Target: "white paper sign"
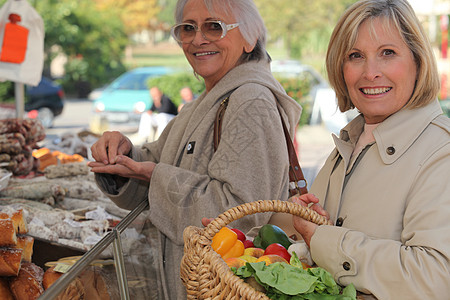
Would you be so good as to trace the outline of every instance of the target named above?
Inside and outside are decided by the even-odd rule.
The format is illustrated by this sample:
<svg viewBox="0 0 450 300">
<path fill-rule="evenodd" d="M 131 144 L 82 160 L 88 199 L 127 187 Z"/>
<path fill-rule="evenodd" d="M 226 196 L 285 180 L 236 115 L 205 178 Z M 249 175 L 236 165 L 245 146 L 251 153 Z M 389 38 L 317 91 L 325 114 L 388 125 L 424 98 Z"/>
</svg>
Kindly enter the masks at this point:
<svg viewBox="0 0 450 300">
<path fill-rule="evenodd" d="M 9 42 L 4 40 L 6 25 L 12 23 L 11 18 L 15 20 L 15 24 L 20 26 L 24 31 L 28 30 L 25 57 L 21 63 L 17 63 L 0 61 L 0 81 L 7 80 L 37 86 L 41 79 L 44 62 L 44 24 L 42 18 L 28 2 L 27 0 L 8 0 L 0 9 L 0 58 L 2 52 L 3 46 Z M 6 37 L 16 37 L 17 35 L 6 34 Z M 19 17 L 20 17 L 20 21 L 16 21 Z M 11 17 L 12 13 L 15 16 Z"/>
</svg>

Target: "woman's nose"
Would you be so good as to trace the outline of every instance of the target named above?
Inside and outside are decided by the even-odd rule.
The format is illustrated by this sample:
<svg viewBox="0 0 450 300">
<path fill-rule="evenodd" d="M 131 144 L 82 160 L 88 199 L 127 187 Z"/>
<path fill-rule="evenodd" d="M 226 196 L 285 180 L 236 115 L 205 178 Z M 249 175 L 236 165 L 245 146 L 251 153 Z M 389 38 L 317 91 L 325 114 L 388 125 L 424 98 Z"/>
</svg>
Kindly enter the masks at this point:
<svg viewBox="0 0 450 300">
<path fill-rule="evenodd" d="M 376 79 L 377 78 L 381 77 L 382 73 L 380 67 L 380 62 L 379 62 L 374 59 L 370 59 L 366 60 L 364 68 L 364 77 L 368 80 L 372 81 Z"/>
<path fill-rule="evenodd" d="M 192 40 L 192 44 L 196 45 L 200 45 L 208 42 L 201 31 L 202 30 L 197 30 L 195 33 L 194 39 Z"/>
</svg>

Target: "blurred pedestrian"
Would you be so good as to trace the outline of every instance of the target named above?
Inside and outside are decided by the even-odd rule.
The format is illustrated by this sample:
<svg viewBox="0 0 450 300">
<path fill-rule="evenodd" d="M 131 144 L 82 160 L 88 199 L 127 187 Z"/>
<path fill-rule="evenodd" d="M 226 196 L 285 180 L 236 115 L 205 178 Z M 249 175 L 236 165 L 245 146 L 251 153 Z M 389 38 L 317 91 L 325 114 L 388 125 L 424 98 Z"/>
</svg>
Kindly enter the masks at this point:
<svg viewBox="0 0 450 300">
<path fill-rule="evenodd" d="M 161 134 L 164 129 L 171 120 L 178 114 L 178 110 L 176 106 L 173 102 L 167 95 L 163 94 L 161 90 L 157 87 L 152 87 L 150 90 L 150 94 L 152 98 L 153 103 L 149 111 L 142 113 L 138 131 L 138 136 L 145 139 L 145 141 L 153 141 L 157 139 Z"/>
<path fill-rule="evenodd" d="M 187 87 L 184 87 L 180 90 L 180 94 L 182 102 L 178 107 L 178 113 L 186 103 L 192 102 L 195 98 L 193 93 L 190 87 L 186 86 Z"/>
</svg>

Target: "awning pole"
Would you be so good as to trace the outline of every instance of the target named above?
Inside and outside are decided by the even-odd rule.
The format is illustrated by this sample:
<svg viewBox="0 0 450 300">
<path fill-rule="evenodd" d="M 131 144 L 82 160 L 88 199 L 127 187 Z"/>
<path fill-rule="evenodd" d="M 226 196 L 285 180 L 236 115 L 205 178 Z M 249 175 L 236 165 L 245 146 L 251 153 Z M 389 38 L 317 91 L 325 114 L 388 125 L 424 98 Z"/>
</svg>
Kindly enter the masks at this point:
<svg viewBox="0 0 450 300">
<path fill-rule="evenodd" d="M 16 114 L 16 118 L 21 119 L 23 119 L 24 115 L 24 99 L 25 95 L 24 94 L 24 84 L 19 82 L 15 82 L 15 94 Z"/>
</svg>

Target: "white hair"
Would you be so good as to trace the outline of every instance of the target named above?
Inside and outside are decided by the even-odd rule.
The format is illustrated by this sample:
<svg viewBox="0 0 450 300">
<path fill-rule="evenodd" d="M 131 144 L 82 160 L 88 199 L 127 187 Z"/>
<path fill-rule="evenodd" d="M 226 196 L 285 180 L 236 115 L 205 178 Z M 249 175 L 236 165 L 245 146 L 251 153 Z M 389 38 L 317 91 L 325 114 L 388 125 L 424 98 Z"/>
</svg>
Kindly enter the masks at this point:
<svg viewBox="0 0 450 300">
<path fill-rule="evenodd" d="M 238 28 L 246 42 L 250 45 L 255 46 L 252 52 L 244 54 L 242 60 L 251 60 L 270 59 L 266 51 L 266 47 L 267 31 L 262 18 L 253 0 L 203 0 L 207 8 L 212 15 L 219 13 L 234 17 L 239 24 Z M 178 0 L 175 11 L 175 22 L 180 24 L 183 20 L 183 11 L 185 6 L 189 0 Z"/>
</svg>

